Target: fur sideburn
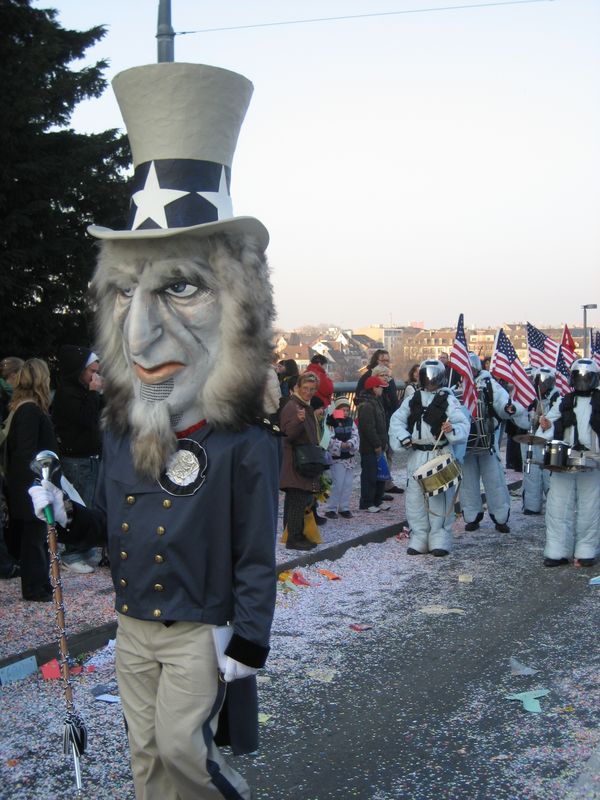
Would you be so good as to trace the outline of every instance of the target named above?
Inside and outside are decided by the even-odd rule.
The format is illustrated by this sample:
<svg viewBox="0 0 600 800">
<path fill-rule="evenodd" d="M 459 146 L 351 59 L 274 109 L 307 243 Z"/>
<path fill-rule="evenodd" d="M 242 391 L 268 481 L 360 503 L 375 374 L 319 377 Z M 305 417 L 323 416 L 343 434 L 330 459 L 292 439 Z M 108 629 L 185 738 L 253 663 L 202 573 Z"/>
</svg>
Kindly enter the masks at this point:
<svg viewBox="0 0 600 800">
<path fill-rule="evenodd" d="M 119 289 L 126 288 L 123 264 L 134 265 L 138 275 L 149 262 L 166 259 L 188 259 L 209 267 L 210 289 L 214 291 L 222 308 L 219 326 L 219 342 L 217 354 L 200 391 L 199 404 L 205 418 L 215 425 L 239 429 L 262 413 L 263 388 L 272 350 L 274 307 L 266 257 L 251 237 L 220 234 L 204 239 L 187 234 L 178 236 L 155 239 L 111 240 L 102 242 L 97 268 L 92 283 L 92 291 L 96 303 L 97 351 L 100 355 L 105 383 L 105 424 L 120 436 L 129 430 L 135 438 L 132 448 L 137 448 L 137 438 L 148 440 L 150 420 L 142 422 L 134 408 L 131 374 L 124 350 L 123 332 L 115 320 L 115 303 Z M 163 424 L 153 418 L 157 437 L 164 438 Z M 162 449 L 162 457 L 172 449 L 168 446 Z"/>
</svg>

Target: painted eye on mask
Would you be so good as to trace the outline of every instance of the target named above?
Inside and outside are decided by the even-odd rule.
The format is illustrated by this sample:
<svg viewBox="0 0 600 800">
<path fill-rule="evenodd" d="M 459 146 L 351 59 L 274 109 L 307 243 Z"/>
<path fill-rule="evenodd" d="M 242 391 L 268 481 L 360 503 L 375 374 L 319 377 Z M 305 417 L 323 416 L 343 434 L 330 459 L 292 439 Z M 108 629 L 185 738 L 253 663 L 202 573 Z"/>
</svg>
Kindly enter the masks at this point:
<svg viewBox="0 0 600 800">
<path fill-rule="evenodd" d="M 190 297 L 199 291 L 199 287 L 193 284 L 186 283 L 185 281 L 181 281 L 172 284 L 165 288 L 164 292 L 169 295 L 181 298 L 185 298 Z"/>
</svg>

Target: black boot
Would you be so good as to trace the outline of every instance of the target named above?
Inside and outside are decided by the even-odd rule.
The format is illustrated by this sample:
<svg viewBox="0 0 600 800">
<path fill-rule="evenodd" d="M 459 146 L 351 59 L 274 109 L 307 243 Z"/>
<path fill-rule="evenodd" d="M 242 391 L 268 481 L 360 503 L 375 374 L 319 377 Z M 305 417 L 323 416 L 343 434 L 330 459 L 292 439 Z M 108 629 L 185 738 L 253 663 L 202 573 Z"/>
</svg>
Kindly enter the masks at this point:
<svg viewBox="0 0 600 800">
<path fill-rule="evenodd" d="M 303 536 L 301 538 L 293 540 L 288 539 L 286 545 L 286 549 L 288 550 L 309 551 L 313 549 L 317 546 L 316 543 L 310 541 Z"/>
</svg>

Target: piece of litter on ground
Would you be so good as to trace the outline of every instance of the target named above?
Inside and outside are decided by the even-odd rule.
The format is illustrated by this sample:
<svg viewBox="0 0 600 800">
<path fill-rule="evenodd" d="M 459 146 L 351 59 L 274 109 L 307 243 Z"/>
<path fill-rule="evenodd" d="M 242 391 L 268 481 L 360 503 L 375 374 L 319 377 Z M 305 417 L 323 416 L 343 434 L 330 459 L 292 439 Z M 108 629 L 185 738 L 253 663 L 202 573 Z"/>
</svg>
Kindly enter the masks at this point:
<svg viewBox="0 0 600 800">
<path fill-rule="evenodd" d="M 542 689 L 504 696 L 506 700 L 515 700 L 521 702 L 524 710 L 534 713 L 541 713 L 542 709 L 538 698 L 543 697 L 549 694 L 549 690 L 545 689 Z"/>
<path fill-rule="evenodd" d="M 418 609 L 420 613 L 422 613 L 429 615 L 443 615 L 454 614 L 463 615 L 466 613 L 464 609 L 449 607 L 441 605 L 433 605 L 422 607 Z"/>
<path fill-rule="evenodd" d="M 40 666 L 40 670 L 44 679 L 46 680 L 59 679 L 62 677 L 61 668 L 57 659 L 54 659 Z M 80 666 L 70 666 L 69 671 L 70 675 L 77 675 L 83 672 L 94 672 L 96 669 L 95 665 L 89 664 L 84 667 Z"/>
<path fill-rule="evenodd" d="M 589 580 L 589 585 L 600 585 L 600 576 L 595 576 Z"/>
<path fill-rule="evenodd" d="M 353 623 L 349 625 L 349 628 L 357 632 L 361 632 L 372 629 L 374 625 L 367 624 L 357 623 Z"/>
<path fill-rule="evenodd" d="M 299 571 L 293 571 L 291 578 L 292 582 L 297 586 L 303 586 L 308 587 L 312 585 Z"/>
<path fill-rule="evenodd" d="M 330 580 L 341 580 L 340 576 L 326 569 L 318 568 L 317 571 L 318 572 L 322 575 Z"/>
<path fill-rule="evenodd" d="M 337 670 L 323 668 L 319 669 L 311 670 L 307 671 L 307 675 L 314 680 L 325 683 L 330 683 L 337 674 Z"/>
<path fill-rule="evenodd" d="M 458 575 L 458 581 L 461 583 L 471 583 L 473 582 L 473 578 L 472 574 L 464 573 L 462 573 Z"/>
<path fill-rule="evenodd" d="M 265 724 L 270 719 L 272 715 L 260 712 L 258 715 L 258 720 L 259 724 Z"/>
<path fill-rule="evenodd" d="M 510 759 L 510 756 L 505 754 L 501 754 L 494 756 L 489 760 L 493 762 L 495 761 L 506 760 Z"/>
<path fill-rule="evenodd" d="M 525 665 L 520 662 L 515 658 L 511 656 L 509 663 L 512 676 L 524 676 L 533 675 L 539 672 L 539 670 Z"/>
<path fill-rule="evenodd" d="M 268 683 L 272 680 L 269 676 L 263 675 L 258 675 L 256 679 L 258 684 L 263 684 Z"/>
<path fill-rule="evenodd" d="M 109 694 L 100 694 L 95 697 L 95 700 L 110 703 L 120 703 L 120 697 L 115 695 Z"/>
</svg>

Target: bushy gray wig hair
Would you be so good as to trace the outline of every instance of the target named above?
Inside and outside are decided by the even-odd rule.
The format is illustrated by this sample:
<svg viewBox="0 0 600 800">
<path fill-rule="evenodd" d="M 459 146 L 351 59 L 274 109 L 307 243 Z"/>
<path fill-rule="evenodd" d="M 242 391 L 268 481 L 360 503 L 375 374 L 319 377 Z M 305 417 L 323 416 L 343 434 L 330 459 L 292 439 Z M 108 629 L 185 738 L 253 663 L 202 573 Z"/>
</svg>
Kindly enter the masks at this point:
<svg viewBox="0 0 600 800">
<path fill-rule="evenodd" d="M 119 436 L 136 426 L 130 412 L 133 398 L 133 384 L 124 351 L 123 335 L 114 318 L 120 271 L 123 260 L 134 261 L 141 272 L 150 260 L 183 258 L 207 265 L 222 309 L 220 324 L 218 353 L 201 389 L 199 405 L 207 419 L 215 425 L 237 429 L 254 420 L 261 411 L 263 389 L 272 349 L 272 327 L 274 309 L 266 257 L 250 236 L 214 235 L 205 239 L 183 234 L 162 239 L 109 240 L 102 243 L 96 271 L 92 283 L 93 296 L 97 305 L 97 351 L 101 354 L 102 370 L 105 381 L 105 424 Z"/>
</svg>

